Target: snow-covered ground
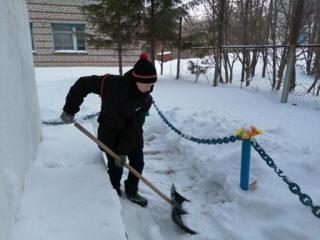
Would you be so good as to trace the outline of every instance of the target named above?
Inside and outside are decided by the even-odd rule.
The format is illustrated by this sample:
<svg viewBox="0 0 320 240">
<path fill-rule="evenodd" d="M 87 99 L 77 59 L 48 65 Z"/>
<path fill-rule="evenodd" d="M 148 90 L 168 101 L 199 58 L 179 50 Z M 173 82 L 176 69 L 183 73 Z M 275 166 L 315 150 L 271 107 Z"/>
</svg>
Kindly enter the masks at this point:
<svg viewBox="0 0 320 240">
<path fill-rule="evenodd" d="M 50 127 L 43 129 L 43 140 L 38 150 L 37 158 L 31 165 L 25 181 L 24 191 L 18 214 L 16 217 L 16 224 L 12 228 L 11 239 L 17 240 L 26 239 L 31 239 L 35 240 L 39 239 L 76 239 L 80 240 L 95 239 L 101 239 L 106 235 L 113 239 L 126 240 L 125 229 L 120 212 L 121 206 L 116 195 L 109 183 L 104 164 L 101 160 L 101 154 L 91 142 L 88 138 L 84 138 L 81 132 L 71 125 L 65 125 L 57 127 Z M 89 123 L 83 124 L 88 130 L 93 131 L 93 126 Z"/>
<path fill-rule="evenodd" d="M 242 191 L 239 186 L 241 142 L 218 145 L 200 145 L 181 138 L 168 128 L 152 107 L 144 128 L 145 140 L 145 167 L 143 175 L 169 196 L 171 184 L 175 184 L 178 192 L 192 201 L 184 205 L 189 212 L 184 218 L 185 224 L 200 233 L 196 235 L 188 235 L 181 231 L 171 220 L 171 207 L 141 182 L 139 191 L 149 199 L 148 208 L 141 208 L 129 202 L 124 198 L 120 198 L 122 220 L 130 240 L 190 239 L 205 240 L 257 240 L 282 239 L 299 240 L 303 239 L 314 240 L 319 239 L 320 229 L 320 219 L 315 217 L 309 208 L 302 205 L 297 196 L 292 194 L 285 183 L 266 164 L 254 150 L 252 150 L 250 182 L 256 181 L 255 187 L 248 191 Z M 301 191 L 310 195 L 315 205 L 320 205 L 320 167 L 319 163 L 320 149 L 319 105 L 301 104 L 296 105 L 279 103 L 279 98 L 273 94 L 264 94 L 250 89 L 242 90 L 230 84 L 214 88 L 205 81 L 197 84 L 191 81 L 174 80 L 174 64 L 170 62 L 165 65 L 165 74 L 160 76 L 153 93 L 154 100 L 168 120 L 184 133 L 201 138 L 215 138 L 233 135 L 238 127 L 253 125 L 264 130 L 264 134 L 255 138 L 291 180 L 299 184 Z M 85 177 L 90 181 L 95 181 L 95 174 L 100 171 L 94 166 L 100 158 L 99 151 L 90 155 L 93 159 L 81 160 L 80 165 L 88 167 L 86 172 L 74 179 L 65 176 L 66 169 L 58 166 L 67 166 L 69 172 L 78 167 L 77 160 L 78 153 L 71 157 L 73 151 L 67 152 L 68 145 L 61 144 L 55 134 L 71 140 L 81 148 L 80 153 L 92 150 L 94 144 L 86 141 L 71 130 L 65 131 L 66 126 L 43 127 L 43 141 L 38 154 L 43 155 L 50 159 L 47 167 L 54 166 L 49 183 L 75 185 Z M 117 73 L 117 68 L 37 68 L 36 74 L 42 120 L 53 120 L 59 118 L 66 94 L 72 84 L 82 75 Z M 24 224 L 16 224 L 13 232 L 39 231 L 38 222 L 33 220 L 32 212 L 27 211 L 28 204 L 39 198 L 55 201 L 65 195 L 67 190 L 60 192 L 55 188 L 33 196 L 30 191 L 24 195 L 18 216 L 24 217 Z M 74 209 L 65 205 L 61 206 L 53 202 L 53 208 L 45 207 L 48 223 L 53 224 L 53 228 L 42 227 L 41 239 L 78 239 L 76 234 L 65 238 L 59 238 L 72 224 L 59 229 L 59 219 L 74 213 Z M 100 200 L 101 204 L 90 205 L 94 213 L 104 208 L 109 198 L 98 186 L 96 190 L 83 188 L 79 189 L 80 196 L 86 196 L 80 204 L 90 204 L 92 194 L 97 191 L 94 201 Z M 87 97 L 78 114 L 78 118 L 99 111 L 100 98 L 93 95 Z M 35 182 L 31 179 L 38 179 L 36 185 L 48 184 L 40 179 L 48 174 L 31 167 L 26 183 L 25 189 L 33 189 Z M 79 231 L 91 232 L 86 228 L 88 223 L 84 212 L 81 219 Z M 96 228 L 96 239 L 110 239 L 103 235 L 103 228 Z M 61 161 L 59 151 L 64 151 L 68 158 L 67 162 Z M 44 145 L 50 145 L 54 151 L 46 151 Z M 187 76 L 186 68 L 182 68 L 183 76 Z M 85 122 L 96 124 L 93 120 Z M 99 214 L 96 221 L 103 217 Z M 78 189 L 69 189 L 76 193 Z M 57 211 L 64 212 L 57 216 Z M 54 236 L 50 231 L 57 231 Z"/>
</svg>

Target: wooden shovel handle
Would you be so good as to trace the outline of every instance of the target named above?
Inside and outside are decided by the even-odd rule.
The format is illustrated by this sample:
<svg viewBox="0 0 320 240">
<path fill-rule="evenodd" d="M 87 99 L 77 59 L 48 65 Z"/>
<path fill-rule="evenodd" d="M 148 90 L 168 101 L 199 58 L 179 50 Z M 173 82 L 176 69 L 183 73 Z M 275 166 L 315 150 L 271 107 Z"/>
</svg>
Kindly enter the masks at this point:
<svg viewBox="0 0 320 240">
<path fill-rule="evenodd" d="M 133 174 L 138 178 L 141 180 L 148 186 L 156 193 L 166 201 L 170 204 L 172 204 L 172 202 L 170 198 L 168 197 L 163 193 L 155 186 L 138 172 L 131 166 L 127 163 L 125 163 L 124 167 L 125 167 Z M 86 129 L 81 125 L 79 123 L 75 122 L 74 125 L 82 132 L 86 135 L 93 141 L 100 146 L 103 150 L 109 154 L 115 159 L 120 160 L 120 157 L 115 153 L 108 147 L 98 139 Z"/>
</svg>

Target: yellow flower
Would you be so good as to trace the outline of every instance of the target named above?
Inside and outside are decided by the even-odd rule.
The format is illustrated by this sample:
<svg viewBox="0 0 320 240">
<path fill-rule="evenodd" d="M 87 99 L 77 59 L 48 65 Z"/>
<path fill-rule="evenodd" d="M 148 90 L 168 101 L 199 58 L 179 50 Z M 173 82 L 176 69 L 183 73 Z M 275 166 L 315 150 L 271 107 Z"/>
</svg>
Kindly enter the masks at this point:
<svg viewBox="0 0 320 240">
<path fill-rule="evenodd" d="M 249 139 L 255 136 L 263 133 L 263 131 L 259 129 L 258 129 L 254 126 L 249 127 L 251 128 L 245 128 L 247 129 L 241 128 L 237 129 L 236 131 L 236 135 L 241 137 L 241 139 Z"/>
</svg>

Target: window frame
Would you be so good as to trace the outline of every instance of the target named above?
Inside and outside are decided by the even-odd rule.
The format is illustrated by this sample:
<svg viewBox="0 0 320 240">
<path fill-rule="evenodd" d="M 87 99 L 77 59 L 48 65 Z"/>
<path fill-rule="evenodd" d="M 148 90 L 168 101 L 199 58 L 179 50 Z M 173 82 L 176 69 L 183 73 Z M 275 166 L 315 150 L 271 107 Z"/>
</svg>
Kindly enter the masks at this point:
<svg viewBox="0 0 320 240">
<path fill-rule="evenodd" d="M 87 46 L 86 45 L 86 39 L 85 34 L 86 24 L 84 23 L 72 23 L 56 22 L 52 22 L 54 23 L 50 23 L 52 31 L 53 46 L 53 50 L 58 53 L 60 53 L 58 52 L 65 53 L 82 52 L 86 53 Z M 71 30 L 69 32 L 68 30 L 62 31 L 61 29 L 60 32 L 70 33 L 72 38 L 72 49 L 58 49 L 56 48 L 55 39 L 55 33 L 58 33 L 59 31 L 60 30 L 54 30 L 55 25 L 56 26 L 66 26 L 71 27 Z M 77 34 L 78 34 L 83 31 L 83 36 L 84 40 L 83 49 L 79 49 L 79 42 Z M 83 29 L 82 31 L 78 30 L 77 31 L 77 27 L 82 27 Z"/>
</svg>

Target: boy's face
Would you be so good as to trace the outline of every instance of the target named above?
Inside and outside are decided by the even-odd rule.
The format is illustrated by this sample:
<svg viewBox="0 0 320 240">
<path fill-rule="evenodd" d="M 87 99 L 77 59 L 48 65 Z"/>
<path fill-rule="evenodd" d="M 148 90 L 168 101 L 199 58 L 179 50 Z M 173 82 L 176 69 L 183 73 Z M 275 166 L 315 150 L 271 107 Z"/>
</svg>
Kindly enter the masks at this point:
<svg viewBox="0 0 320 240">
<path fill-rule="evenodd" d="M 138 88 L 140 92 L 145 93 L 149 92 L 154 84 L 155 83 L 144 83 L 136 82 L 137 88 Z"/>
</svg>

